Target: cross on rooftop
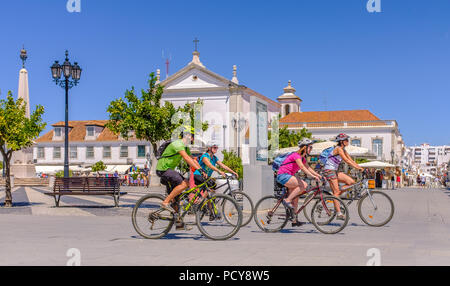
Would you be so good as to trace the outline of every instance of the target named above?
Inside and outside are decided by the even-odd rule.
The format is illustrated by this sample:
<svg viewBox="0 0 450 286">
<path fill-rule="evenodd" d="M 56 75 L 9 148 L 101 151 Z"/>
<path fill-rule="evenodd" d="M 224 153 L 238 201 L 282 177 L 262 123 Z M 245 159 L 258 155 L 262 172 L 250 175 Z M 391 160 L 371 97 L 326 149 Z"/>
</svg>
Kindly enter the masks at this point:
<svg viewBox="0 0 450 286">
<path fill-rule="evenodd" d="M 195 45 L 195 51 L 197 51 L 198 47 L 199 39 L 198 41 L 197 36 L 194 41 L 193 41 Z"/>
</svg>

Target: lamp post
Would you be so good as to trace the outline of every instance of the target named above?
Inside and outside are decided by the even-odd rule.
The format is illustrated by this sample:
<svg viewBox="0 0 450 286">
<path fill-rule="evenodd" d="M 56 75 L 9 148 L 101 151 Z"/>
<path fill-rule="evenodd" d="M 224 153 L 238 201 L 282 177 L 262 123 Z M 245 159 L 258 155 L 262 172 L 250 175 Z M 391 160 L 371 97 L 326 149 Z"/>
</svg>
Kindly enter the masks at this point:
<svg viewBox="0 0 450 286">
<path fill-rule="evenodd" d="M 65 89 L 65 135 L 64 169 L 64 177 L 67 178 L 69 177 L 69 157 L 68 122 L 68 90 L 77 85 L 80 79 L 82 70 L 76 61 L 73 66 L 68 59 L 68 52 L 66 49 L 65 56 L 66 56 L 65 61 L 62 66 L 59 63 L 59 61 L 55 61 L 55 62 L 51 67 L 51 71 L 53 80 L 56 84 Z M 61 75 L 63 75 L 65 79 L 61 80 Z M 69 79 L 72 78 L 72 80 Z"/>
<path fill-rule="evenodd" d="M 393 166 L 394 163 L 394 158 L 395 154 L 394 150 L 391 150 L 391 155 L 392 161 L 391 162 Z"/>
<path fill-rule="evenodd" d="M 241 132 L 244 128 L 246 124 L 246 120 L 245 119 L 240 117 L 240 114 L 238 114 L 238 118 L 233 118 L 232 120 L 232 124 L 233 128 L 237 131 L 238 135 L 238 157 L 241 157 L 240 151 L 241 153 L 240 138 Z"/>
</svg>

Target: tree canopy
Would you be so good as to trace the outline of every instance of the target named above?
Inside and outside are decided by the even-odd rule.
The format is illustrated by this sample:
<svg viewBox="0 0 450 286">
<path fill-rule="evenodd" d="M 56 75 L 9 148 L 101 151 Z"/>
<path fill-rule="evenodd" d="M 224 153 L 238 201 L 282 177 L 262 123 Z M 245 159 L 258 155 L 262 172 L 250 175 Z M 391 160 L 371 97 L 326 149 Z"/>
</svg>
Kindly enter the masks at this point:
<svg viewBox="0 0 450 286">
<path fill-rule="evenodd" d="M 199 109 L 203 104 L 200 99 L 195 103 L 188 103 L 181 107 L 175 108 L 171 102 L 166 101 L 162 105 L 163 86 L 157 83 L 157 79 L 153 73 L 151 73 L 148 82 L 148 89 L 142 89 L 139 97 L 133 86 L 131 90 L 126 90 L 125 94 L 125 98 L 120 98 L 111 102 L 107 110 L 109 114 L 109 122 L 105 125 L 113 132 L 120 135 L 127 140 L 130 136 L 130 132 L 134 132 L 134 136 L 138 139 L 148 141 L 151 143 L 153 151 L 153 160 L 156 155 L 157 147 L 158 142 L 171 139 L 172 133 L 182 125 L 190 124 L 198 132 L 208 130 L 208 123 L 196 120 Z"/>
<path fill-rule="evenodd" d="M 5 206 L 12 206 L 12 201 L 10 179 L 10 163 L 13 152 L 32 146 L 35 140 L 44 129 L 47 124 L 42 121 L 42 116 L 44 112 L 44 108 L 40 105 L 37 106 L 34 112 L 30 114 L 30 118 L 26 118 L 26 104 L 21 98 L 16 101 L 13 98 L 11 91 L 9 91 L 6 100 L 1 98 L 0 103 L 0 151 L 3 157 L 5 163 L 6 183 L 6 189 Z"/>
</svg>

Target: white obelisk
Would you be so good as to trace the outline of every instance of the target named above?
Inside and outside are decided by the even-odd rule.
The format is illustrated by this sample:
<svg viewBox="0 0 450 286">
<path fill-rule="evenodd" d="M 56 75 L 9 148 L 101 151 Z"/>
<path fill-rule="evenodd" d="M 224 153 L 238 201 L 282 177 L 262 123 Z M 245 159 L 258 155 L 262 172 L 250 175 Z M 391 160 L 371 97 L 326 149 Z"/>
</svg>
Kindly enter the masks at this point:
<svg viewBox="0 0 450 286">
<path fill-rule="evenodd" d="M 32 147 L 14 152 L 11 162 L 11 174 L 16 178 L 32 178 L 36 177 L 36 171 L 35 167 L 33 163 L 33 151 Z M 23 65 L 19 75 L 18 98 L 22 98 L 24 103 L 26 104 L 26 117 L 30 119 L 30 104 L 29 95 L 28 76 L 28 72 L 25 68 L 25 62 L 27 58 L 27 53 L 25 49 L 21 50 L 20 58 L 22 59 Z"/>
</svg>

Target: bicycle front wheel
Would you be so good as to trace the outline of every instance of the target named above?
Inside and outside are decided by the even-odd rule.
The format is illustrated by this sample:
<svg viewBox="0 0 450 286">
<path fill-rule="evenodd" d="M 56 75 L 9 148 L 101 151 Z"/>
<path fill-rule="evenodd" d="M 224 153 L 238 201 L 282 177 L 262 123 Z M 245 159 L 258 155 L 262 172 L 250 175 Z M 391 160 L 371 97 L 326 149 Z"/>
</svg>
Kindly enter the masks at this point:
<svg viewBox="0 0 450 286">
<path fill-rule="evenodd" d="M 196 211 L 196 223 L 201 233 L 208 238 L 214 240 L 225 240 L 234 236 L 240 229 L 242 222 L 242 212 L 235 200 L 229 196 L 221 194 L 210 194 Z"/>
<path fill-rule="evenodd" d="M 158 239 L 166 235 L 172 227 L 175 219 L 173 214 L 166 210 L 161 209 L 160 205 L 164 200 L 163 196 L 156 194 L 151 194 L 143 197 L 137 202 L 132 212 L 132 224 L 137 233 L 143 237 L 149 239 Z"/>
<path fill-rule="evenodd" d="M 232 192 L 231 193 L 231 197 L 236 200 L 240 209 L 241 209 L 243 218 L 241 227 L 248 225 L 253 217 L 254 207 L 253 203 L 250 197 L 246 193 L 239 191 L 234 191 Z M 224 216 L 230 224 L 234 223 L 228 219 L 228 216 Z"/>
<path fill-rule="evenodd" d="M 386 194 L 382 192 L 378 191 L 371 191 L 370 194 L 366 194 L 359 200 L 358 207 L 358 211 L 359 215 L 363 222 L 370 226 L 379 227 L 383 226 L 390 222 L 393 217 L 394 213 L 394 204 L 391 198 Z"/>
<path fill-rule="evenodd" d="M 287 208 L 281 203 L 281 200 L 274 196 L 267 196 L 258 201 L 255 207 L 254 216 L 254 220 L 258 227 L 265 232 L 272 233 L 277 232 L 284 228 L 288 222 L 289 216 L 289 212 Z"/>
<path fill-rule="evenodd" d="M 332 196 L 325 196 L 322 201 L 320 199 L 316 201 L 311 212 L 311 221 L 316 228 L 316 229 L 325 234 L 334 234 L 338 233 L 344 229 L 347 225 L 349 220 L 349 214 L 348 209 L 345 203 L 340 199 L 336 197 Z M 342 214 L 344 215 L 344 218 L 342 219 L 337 216 L 338 210 L 337 206 L 339 206 Z"/>
</svg>

